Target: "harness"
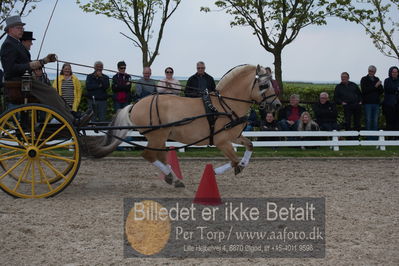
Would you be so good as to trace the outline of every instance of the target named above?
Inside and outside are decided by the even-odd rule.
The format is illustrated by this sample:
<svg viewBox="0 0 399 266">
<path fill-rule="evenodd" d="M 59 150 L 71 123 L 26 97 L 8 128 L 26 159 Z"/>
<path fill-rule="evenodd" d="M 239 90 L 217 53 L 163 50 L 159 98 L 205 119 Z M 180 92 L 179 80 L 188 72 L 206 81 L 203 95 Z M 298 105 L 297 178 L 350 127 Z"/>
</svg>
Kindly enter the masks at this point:
<svg viewBox="0 0 399 266">
<path fill-rule="evenodd" d="M 152 131 L 169 127 L 186 125 L 200 118 L 206 117 L 209 125 L 210 131 L 210 135 L 192 143 L 176 148 L 165 148 L 167 149 L 145 147 L 133 142 L 124 139 L 107 132 L 101 131 L 104 133 L 119 140 L 135 146 L 142 147 L 146 149 L 158 151 L 164 151 L 175 150 L 197 144 L 209 138 L 209 145 L 214 145 L 214 136 L 219 133 L 247 122 L 248 118 L 247 115 L 239 117 L 235 111 L 226 103 L 225 99 L 230 100 L 243 102 L 252 104 L 256 103 L 260 105 L 268 99 L 274 97 L 270 105 L 277 99 L 277 95 L 275 94 L 267 96 L 262 91 L 262 100 L 258 102 L 251 100 L 238 99 L 220 95 L 218 91 L 210 93 L 206 90 L 202 95 L 202 99 L 205 110 L 204 114 L 193 117 L 185 118 L 171 123 L 163 124 L 160 118 L 158 103 L 160 93 L 154 93 L 151 100 L 149 113 L 150 117 L 150 125 L 137 127 L 131 126 L 123 127 L 119 127 L 119 129 L 147 129 L 140 133 L 144 135 Z M 215 124 L 218 117 L 226 116 L 231 120 L 221 128 L 215 131 Z M 212 103 L 210 96 L 216 97 L 224 112 L 219 112 Z M 256 75 L 252 86 L 251 93 L 257 82 L 259 83 L 261 77 L 269 76 L 266 73 L 261 75 Z M 158 118 L 158 125 L 154 125 L 152 111 L 154 107 Z M 261 91 L 266 90 L 269 86 L 268 84 L 258 84 Z M 97 130 L 102 130 L 109 129 L 109 127 L 97 127 Z M 132 110 L 133 106 L 129 111 L 129 114 Z"/>
</svg>

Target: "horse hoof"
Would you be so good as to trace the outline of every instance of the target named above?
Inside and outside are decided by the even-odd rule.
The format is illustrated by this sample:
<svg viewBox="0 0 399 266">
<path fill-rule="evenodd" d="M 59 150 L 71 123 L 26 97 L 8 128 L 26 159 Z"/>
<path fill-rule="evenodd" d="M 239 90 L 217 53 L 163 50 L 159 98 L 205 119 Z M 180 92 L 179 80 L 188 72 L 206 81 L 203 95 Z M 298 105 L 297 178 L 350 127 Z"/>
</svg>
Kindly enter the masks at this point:
<svg viewBox="0 0 399 266">
<path fill-rule="evenodd" d="M 242 170 L 245 168 L 243 166 L 239 165 L 234 168 L 235 175 L 237 175 L 242 172 Z"/>
<path fill-rule="evenodd" d="M 184 183 L 179 180 L 176 180 L 174 183 L 175 188 L 184 188 L 185 187 Z"/>
<path fill-rule="evenodd" d="M 170 185 L 172 185 L 173 181 L 173 177 L 172 173 L 170 173 L 164 177 L 165 182 L 169 184 Z"/>
</svg>

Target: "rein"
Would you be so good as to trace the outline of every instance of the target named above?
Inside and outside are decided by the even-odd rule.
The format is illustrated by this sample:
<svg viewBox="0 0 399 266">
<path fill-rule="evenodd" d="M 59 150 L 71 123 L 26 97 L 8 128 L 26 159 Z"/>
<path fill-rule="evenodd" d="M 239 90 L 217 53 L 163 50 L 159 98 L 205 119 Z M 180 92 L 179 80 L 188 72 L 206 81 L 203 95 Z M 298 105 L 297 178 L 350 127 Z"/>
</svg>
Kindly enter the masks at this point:
<svg viewBox="0 0 399 266">
<path fill-rule="evenodd" d="M 243 102 L 253 104 L 257 103 L 256 101 L 252 100 L 248 100 L 236 98 L 225 96 L 219 96 L 215 94 L 215 96 L 212 92 L 208 94 L 213 97 L 221 97 L 230 100 L 239 102 Z M 190 86 L 180 85 L 181 89 L 182 90 L 166 87 L 167 86 L 162 86 L 154 85 L 157 87 L 184 92 L 187 88 L 195 90 L 197 90 L 199 94 L 203 95 L 205 94 L 201 89 L 201 91 L 197 88 L 192 87 Z M 82 67 L 91 68 L 95 68 L 92 66 L 86 65 L 67 61 L 59 60 L 57 60 L 57 76 L 58 74 L 58 68 L 59 70 L 58 64 L 61 63 L 65 63 Z M 264 76 L 268 76 L 265 74 L 258 76 L 258 74 L 255 78 L 252 88 L 253 89 L 258 79 Z M 265 96 L 262 101 L 264 101 L 272 97 L 276 97 L 277 100 L 277 95 L 273 94 L 275 95 Z M 102 70 L 113 73 L 118 73 L 118 71 L 103 68 L 105 69 Z M 131 82 L 135 84 L 138 84 L 147 85 L 149 84 L 140 83 L 142 82 L 132 80 Z M 138 78 L 143 78 L 141 77 L 143 76 L 126 73 L 128 75 Z M 75 72 L 75 73 L 87 76 L 88 74 L 79 72 Z M 149 79 L 156 82 L 160 81 L 162 80 L 153 79 Z M 273 103 L 275 100 L 274 98 Z"/>
</svg>

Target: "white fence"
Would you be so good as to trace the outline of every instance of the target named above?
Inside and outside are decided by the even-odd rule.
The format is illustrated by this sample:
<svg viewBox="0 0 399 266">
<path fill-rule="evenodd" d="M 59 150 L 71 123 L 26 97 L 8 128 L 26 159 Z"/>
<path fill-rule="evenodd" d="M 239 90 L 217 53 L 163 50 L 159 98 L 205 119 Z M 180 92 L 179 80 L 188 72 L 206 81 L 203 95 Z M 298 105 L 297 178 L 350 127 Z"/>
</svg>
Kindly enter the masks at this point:
<svg viewBox="0 0 399 266">
<path fill-rule="evenodd" d="M 254 147 L 297 147 L 326 146 L 330 147 L 335 151 L 339 151 L 339 147 L 344 146 L 375 146 L 381 150 L 386 150 L 386 146 L 399 146 L 399 140 L 387 140 L 387 137 L 399 137 L 399 131 L 385 131 L 382 130 L 378 131 L 272 131 L 257 131 L 243 132 L 243 136 L 247 137 L 252 140 Z M 133 141 L 133 142 L 143 146 L 147 145 L 147 142 L 143 136 L 137 131 L 132 131 L 127 135 L 138 139 Z M 182 147 L 186 145 L 179 142 L 169 141 L 166 144 L 167 146 Z M 103 133 L 97 133 L 87 130 L 86 135 L 103 135 Z M 123 142 L 120 145 L 120 147 L 130 147 L 133 145 Z M 266 137 L 272 141 L 262 141 L 256 139 Z M 367 140 L 366 137 L 371 137 L 378 138 L 378 140 Z M 178 150 L 184 153 L 184 147 Z M 286 139 L 292 138 L 296 140 L 291 141 Z M 242 146 L 234 144 L 235 148 Z M 207 147 L 205 146 L 190 146 L 193 147 Z M 360 136 L 362 140 L 357 140 Z"/>
</svg>

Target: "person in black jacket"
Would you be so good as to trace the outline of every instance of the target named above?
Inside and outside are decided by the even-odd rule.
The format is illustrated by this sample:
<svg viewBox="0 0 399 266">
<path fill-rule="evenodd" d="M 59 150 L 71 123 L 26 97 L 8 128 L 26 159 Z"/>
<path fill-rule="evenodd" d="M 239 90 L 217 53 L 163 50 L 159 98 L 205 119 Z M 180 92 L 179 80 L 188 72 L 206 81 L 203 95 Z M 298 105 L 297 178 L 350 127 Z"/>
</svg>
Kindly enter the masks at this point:
<svg viewBox="0 0 399 266">
<path fill-rule="evenodd" d="M 112 86 L 114 106 L 114 110 L 116 111 L 123 108 L 129 104 L 132 98 L 131 95 L 131 76 L 125 73 L 126 69 L 126 64 L 123 60 L 117 63 L 118 71 L 118 73 L 113 76 L 112 81 Z"/>
<path fill-rule="evenodd" d="M 384 92 L 383 111 L 385 116 L 386 122 L 386 130 L 399 130 L 399 75 L 399 71 L 398 67 L 394 66 L 389 69 L 389 76 L 384 82 Z"/>
<path fill-rule="evenodd" d="M 87 92 L 86 96 L 88 101 L 88 105 L 94 112 L 96 121 L 106 121 L 107 107 L 107 100 L 108 96 L 107 91 L 110 85 L 109 78 L 108 76 L 102 73 L 103 69 L 103 63 L 100 61 L 96 61 L 94 64 L 94 72 L 88 75 L 86 79 L 86 88 Z"/>
<path fill-rule="evenodd" d="M 191 76 L 188 80 L 186 85 L 185 94 L 186 97 L 202 97 L 206 89 L 210 92 L 215 91 L 216 86 L 213 77 L 206 73 L 205 70 L 205 63 L 201 61 L 197 63 L 197 73 Z"/>
<path fill-rule="evenodd" d="M 313 111 L 315 115 L 315 119 L 317 123 L 320 127 L 320 130 L 325 131 L 339 130 L 338 129 L 337 118 L 338 114 L 337 109 L 335 104 L 330 102 L 329 100 L 329 96 L 327 92 L 321 92 L 319 98 L 319 102 L 314 104 L 312 107 Z"/>
<path fill-rule="evenodd" d="M 341 83 L 335 87 L 334 98 L 336 105 L 342 105 L 344 110 L 344 118 L 345 130 L 349 130 L 353 129 L 359 131 L 360 129 L 361 111 L 362 97 L 360 89 L 356 83 L 349 81 L 349 75 L 346 71 L 341 74 Z M 354 126 L 352 129 L 352 116 L 354 122 Z"/>
<path fill-rule="evenodd" d="M 6 19 L 6 25 L 5 29 L 7 36 L 1 47 L 0 52 L 1 62 L 4 69 L 4 77 L 5 81 L 21 81 L 21 76 L 27 71 L 31 74 L 33 69 L 34 70 L 41 68 L 47 63 L 56 61 L 56 54 L 50 54 L 41 60 L 31 61 L 30 52 L 24 47 L 20 41 L 23 35 L 25 23 L 22 23 L 20 16 L 11 16 Z M 50 106 L 56 108 L 61 115 L 71 123 L 81 126 L 85 125 L 89 120 L 92 115 L 92 112 L 87 112 L 81 115 L 72 111 L 70 108 L 58 93 L 51 87 L 37 80 L 33 80 L 31 94 L 42 103 Z"/>
<path fill-rule="evenodd" d="M 366 130 L 378 130 L 378 125 L 380 109 L 380 98 L 383 93 L 383 89 L 382 84 L 379 78 L 375 76 L 376 71 L 376 67 L 371 64 L 368 68 L 368 75 L 362 77 L 360 84 L 361 89 L 362 93 L 362 99 L 364 108 L 365 120 L 365 126 Z"/>
</svg>

